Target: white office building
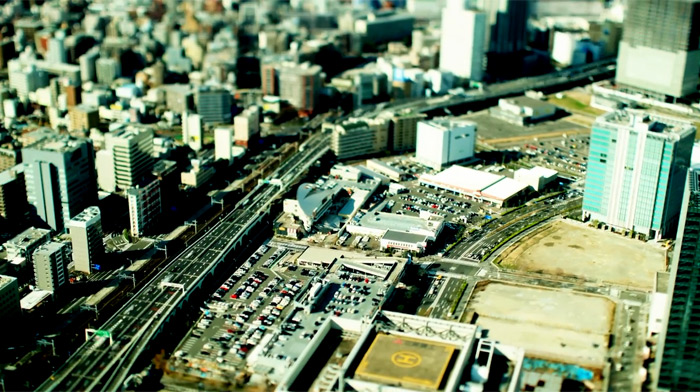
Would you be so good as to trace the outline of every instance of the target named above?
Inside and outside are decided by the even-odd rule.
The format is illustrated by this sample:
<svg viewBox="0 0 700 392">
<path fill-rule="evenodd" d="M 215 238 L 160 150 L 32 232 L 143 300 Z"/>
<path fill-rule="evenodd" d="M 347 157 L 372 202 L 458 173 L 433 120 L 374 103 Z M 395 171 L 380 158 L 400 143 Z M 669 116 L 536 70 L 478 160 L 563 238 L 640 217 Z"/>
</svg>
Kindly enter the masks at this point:
<svg viewBox="0 0 700 392">
<path fill-rule="evenodd" d="M 202 146 L 202 120 L 200 115 L 186 112 L 183 115 L 182 121 L 183 143 L 189 146 L 192 150 L 197 151 L 201 150 Z"/>
<path fill-rule="evenodd" d="M 68 225 L 73 251 L 73 260 L 75 270 L 90 274 L 94 266 L 104 254 L 103 232 L 101 222 L 101 214 L 99 208 L 95 206 L 90 206 L 69 221 Z"/>
<path fill-rule="evenodd" d="M 440 54 L 440 70 L 451 73 L 459 77 L 477 81 L 481 80 L 483 76 L 485 35 L 486 29 L 486 16 L 483 12 L 468 10 L 454 2 L 448 2 L 448 6 L 442 10 L 442 24 Z"/>
<path fill-rule="evenodd" d="M 476 133 L 476 124 L 470 121 L 451 119 L 436 119 L 432 120 L 418 122 L 417 133 L 416 156 L 417 161 L 422 164 L 436 170 L 440 170 L 444 167 L 454 163 L 466 161 L 474 157 Z"/>
<path fill-rule="evenodd" d="M 49 39 L 48 43 L 47 60 L 54 63 L 67 63 L 67 54 L 65 46 L 64 37 L 65 36 L 63 32 L 57 32 L 55 36 Z"/>
<path fill-rule="evenodd" d="M 214 132 L 215 142 L 215 160 L 223 160 L 227 161 L 230 165 L 233 161 L 233 154 L 232 152 L 234 135 L 234 130 L 230 127 L 224 127 L 220 128 L 216 128 Z"/>
</svg>

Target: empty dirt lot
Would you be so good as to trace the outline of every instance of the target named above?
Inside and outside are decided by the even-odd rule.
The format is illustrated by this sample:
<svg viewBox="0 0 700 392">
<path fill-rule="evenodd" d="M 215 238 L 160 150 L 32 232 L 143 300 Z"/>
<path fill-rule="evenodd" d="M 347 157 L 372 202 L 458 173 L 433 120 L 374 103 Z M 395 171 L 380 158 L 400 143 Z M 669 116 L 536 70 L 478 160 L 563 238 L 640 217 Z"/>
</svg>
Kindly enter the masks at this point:
<svg viewBox="0 0 700 392">
<path fill-rule="evenodd" d="M 610 332 L 612 327 L 615 307 L 613 302 L 601 296 L 494 281 L 479 282 L 470 300 L 463 322 L 469 322 L 476 317 L 476 324 L 487 330 L 489 338 L 524 348 L 527 356 L 558 362 L 569 363 L 600 370 L 605 366 Z"/>
<path fill-rule="evenodd" d="M 577 222 L 559 220 L 548 225 L 506 250 L 497 261 L 502 267 L 557 276 L 572 277 L 594 282 L 614 284 L 644 289 L 652 289 L 655 273 L 664 269 L 664 250 L 659 247 L 612 233 L 594 229 Z"/>
</svg>

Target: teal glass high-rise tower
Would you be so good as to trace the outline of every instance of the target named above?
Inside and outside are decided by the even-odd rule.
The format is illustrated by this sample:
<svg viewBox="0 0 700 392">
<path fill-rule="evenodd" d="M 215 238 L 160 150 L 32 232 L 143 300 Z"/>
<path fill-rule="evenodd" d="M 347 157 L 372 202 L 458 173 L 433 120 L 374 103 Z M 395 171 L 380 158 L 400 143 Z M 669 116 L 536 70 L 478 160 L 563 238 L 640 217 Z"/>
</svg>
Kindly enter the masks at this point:
<svg viewBox="0 0 700 392">
<path fill-rule="evenodd" d="M 696 129 L 690 123 L 675 118 L 650 114 L 645 112 L 628 110 L 611 112 L 603 115 L 596 120 L 592 129 L 583 205 L 583 216 L 592 220 L 597 220 L 618 229 L 634 230 L 651 238 L 670 238 L 675 235 Z"/>
</svg>

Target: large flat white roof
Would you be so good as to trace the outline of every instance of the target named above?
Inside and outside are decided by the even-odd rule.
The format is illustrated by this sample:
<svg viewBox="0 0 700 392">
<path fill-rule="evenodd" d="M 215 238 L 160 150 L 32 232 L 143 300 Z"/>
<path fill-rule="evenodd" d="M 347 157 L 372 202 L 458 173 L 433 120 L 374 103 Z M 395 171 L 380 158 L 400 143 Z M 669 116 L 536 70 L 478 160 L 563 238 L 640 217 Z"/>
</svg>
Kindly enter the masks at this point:
<svg viewBox="0 0 700 392">
<path fill-rule="evenodd" d="M 474 196 L 496 201 L 504 201 L 524 190 L 528 185 L 504 176 L 486 172 L 479 171 L 474 169 L 454 165 L 449 168 L 435 175 L 424 175 L 419 178 L 421 182 L 442 188 Z"/>
<path fill-rule="evenodd" d="M 504 176 L 480 171 L 456 165 L 454 165 L 446 169 L 435 175 L 424 175 L 420 177 L 421 181 L 427 182 L 467 193 L 474 193 L 482 191 L 492 185 L 502 180 Z"/>
<path fill-rule="evenodd" d="M 504 201 L 526 189 L 529 186 L 518 181 L 505 177 L 501 180 L 491 186 L 482 191 L 482 195 L 484 198 L 496 200 L 502 200 Z"/>
</svg>

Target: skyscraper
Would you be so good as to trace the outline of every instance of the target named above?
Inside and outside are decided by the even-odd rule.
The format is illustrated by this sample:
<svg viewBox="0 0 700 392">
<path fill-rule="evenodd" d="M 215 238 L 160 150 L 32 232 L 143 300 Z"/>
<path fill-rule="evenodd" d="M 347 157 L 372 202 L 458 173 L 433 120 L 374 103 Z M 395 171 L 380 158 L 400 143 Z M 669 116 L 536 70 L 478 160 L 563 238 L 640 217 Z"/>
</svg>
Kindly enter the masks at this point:
<svg viewBox="0 0 700 392">
<path fill-rule="evenodd" d="M 93 147 L 90 140 L 55 134 L 47 137 L 27 147 L 22 150 L 23 162 L 25 169 L 25 179 L 28 203 L 34 208 L 37 215 L 53 229 L 60 232 L 70 219 L 95 202 L 97 197 L 96 180 Z"/>
<path fill-rule="evenodd" d="M 35 284 L 38 289 L 50 291 L 55 293 L 57 291 L 68 282 L 68 273 L 67 266 L 69 262 L 67 248 L 65 244 L 56 242 L 50 242 L 41 246 L 34 251 L 33 259 Z"/>
<path fill-rule="evenodd" d="M 616 83 L 644 91 L 663 98 L 667 96 L 680 97 L 697 92 L 698 76 L 700 69 L 700 12 L 700 0 L 629 0 L 624 21 L 623 36 L 619 49 Z"/>
<path fill-rule="evenodd" d="M 659 340 L 656 370 L 659 390 L 694 390 L 700 382 L 700 331 L 700 301 L 696 300 L 700 286 L 700 166 L 696 165 L 689 170 L 671 268 L 671 288 L 666 318 L 666 327 Z"/>
<path fill-rule="evenodd" d="M 479 81 L 483 78 L 485 36 L 486 30 L 486 13 L 464 9 L 462 2 L 447 2 L 447 6 L 443 9 L 442 14 L 440 56 L 440 69 L 451 73 L 459 77 Z"/>
<path fill-rule="evenodd" d="M 666 238 L 675 235 L 685 181 L 696 130 L 691 124 L 678 119 L 653 115 L 639 111 L 617 111 L 602 115 L 595 121 L 592 130 L 583 204 L 583 216 L 603 222 L 615 228 L 632 230 L 652 238 Z"/>
<path fill-rule="evenodd" d="M 527 42 L 527 24 L 530 14 L 530 0 L 467 0 L 466 2 L 468 7 L 484 12 L 486 15 L 486 26 L 485 43 L 486 51 L 490 53 L 501 54 L 507 54 L 524 50 Z"/>
<path fill-rule="evenodd" d="M 104 254 L 103 234 L 101 220 L 101 214 L 98 207 L 92 206 L 87 208 L 71 220 L 68 225 L 73 249 L 73 258 L 75 270 L 87 273 L 91 273 L 93 264 L 101 258 Z"/>
</svg>

